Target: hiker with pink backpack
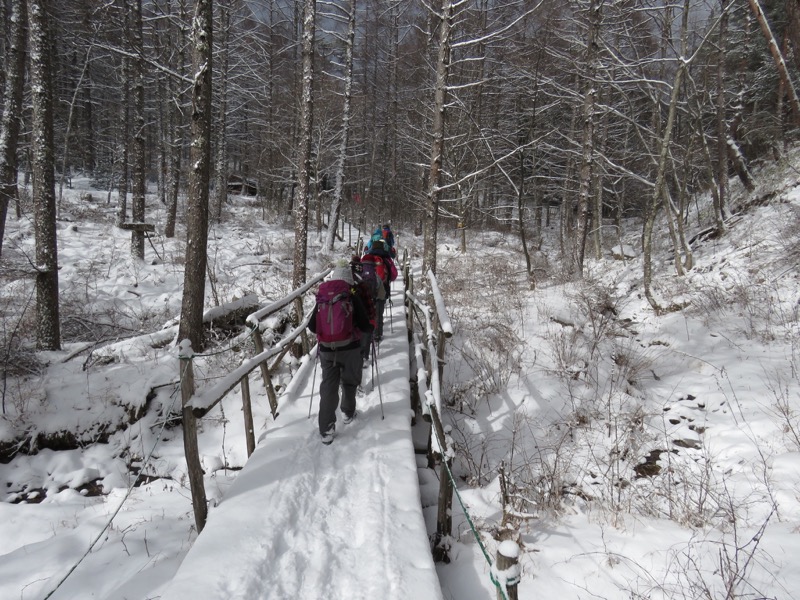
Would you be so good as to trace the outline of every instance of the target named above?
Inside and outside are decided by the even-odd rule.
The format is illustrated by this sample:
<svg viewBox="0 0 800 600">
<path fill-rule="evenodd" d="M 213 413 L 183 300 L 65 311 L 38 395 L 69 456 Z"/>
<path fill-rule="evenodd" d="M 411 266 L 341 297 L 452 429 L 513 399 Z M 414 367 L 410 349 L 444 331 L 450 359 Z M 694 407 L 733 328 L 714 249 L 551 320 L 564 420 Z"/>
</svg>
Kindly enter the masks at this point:
<svg viewBox="0 0 800 600">
<path fill-rule="evenodd" d="M 367 310 L 355 291 L 355 285 L 350 265 L 347 260 L 339 260 L 330 277 L 320 286 L 308 328 L 317 336 L 322 378 L 320 386 L 319 430 L 323 444 L 331 444 L 335 436 L 336 412 L 339 407 L 339 390 L 340 382 L 343 392 L 341 407 L 344 424 L 349 424 L 356 416 L 356 393 L 362 378 L 361 336 L 370 334 L 373 328 Z"/>
</svg>

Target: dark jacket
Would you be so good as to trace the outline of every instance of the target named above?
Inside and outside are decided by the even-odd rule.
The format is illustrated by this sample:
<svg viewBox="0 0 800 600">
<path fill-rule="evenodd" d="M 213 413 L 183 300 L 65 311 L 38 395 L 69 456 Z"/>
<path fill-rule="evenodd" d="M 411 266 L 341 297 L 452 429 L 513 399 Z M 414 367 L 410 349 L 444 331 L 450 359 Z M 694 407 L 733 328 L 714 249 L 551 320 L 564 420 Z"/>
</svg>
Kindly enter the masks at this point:
<svg viewBox="0 0 800 600">
<path fill-rule="evenodd" d="M 355 292 L 355 286 L 351 290 L 351 298 L 354 310 L 353 317 L 353 321 L 356 328 L 365 333 L 371 332 L 374 326 L 370 323 L 369 314 L 360 297 Z M 317 305 L 315 305 L 312 314 L 308 327 L 312 332 L 316 334 Z M 360 348 L 360 340 L 357 339 L 348 345 L 337 348 L 335 350 L 342 351 Z M 322 352 L 333 352 L 334 349 L 325 347 L 320 345 L 319 350 Z"/>
<path fill-rule="evenodd" d="M 377 316 L 370 285 L 363 281 L 357 281 L 356 286 L 356 295 L 362 302 L 366 310 L 370 324 L 374 327 L 377 322 Z"/>
</svg>

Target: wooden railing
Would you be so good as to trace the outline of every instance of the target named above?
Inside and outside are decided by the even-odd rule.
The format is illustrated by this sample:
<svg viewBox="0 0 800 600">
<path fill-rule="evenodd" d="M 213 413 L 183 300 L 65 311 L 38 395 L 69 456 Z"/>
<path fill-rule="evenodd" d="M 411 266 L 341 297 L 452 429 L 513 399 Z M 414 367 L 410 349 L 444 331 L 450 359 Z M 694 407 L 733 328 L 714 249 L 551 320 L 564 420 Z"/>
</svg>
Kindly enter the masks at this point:
<svg viewBox="0 0 800 600">
<path fill-rule="evenodd" d="M 182 342 L 179 351 L 181 365 L 180 377 L 183 411 L 184 445 L 197 530 L 202 532 L 207 516 L 207 504 L 198 447 L 196 420 L 203 417 L 238 385 L 241 385 L 247 452 L 248 458 L 255 449 L 255 438 L 249 382 L 249 374 L 259 367 L 267 393 L 273 418 L 278 417 L 278 401 L 271 375 L 297 338 L 301 337 L 304 355 L 309 353 L 309 343 L 306 330 L 311 316 L 311 312 L 303 318 L 299 324 L 275 345 L 265 349 L 263 335 L 265 319 L 292 303 L 297 304 L 297 314 L 302 316 L 302 297 L 329 273 L 330 269 L 316 275 L 304 285 L 283 298 L 248 315 L 246 322 L 250 329 L 233 341 L 232 347 L 248 338 L 252 339 L 256 354 L 218 381 L 215 385 L 199 391 L 195 390 L 193 363 L 194 354 L 187 342 Z"/>
<path fill-rule="evenodd" d="M 266 348 L 262 337 L 264 320 L 292 303 L 298 304 L 297 314 L 302 315 L 302 297 L 329 273 L 329 269 L 311 278 L 305 285 L 279 300 L 250 314 L 246 320 L 249 330 L 232 343 L 252 338 L 256 353 L 212 386 L 196 391 L 193 373 L 193 353 L 188 345 L 180 347 L 181 371 L 180 381 L 183 405 L 184 443 L 197 530 L 202 532 L 207 516 L 207 505 L 198 448 L 196 419 L 201 419 L 237 386 L 241 386 L 247 450 L 248 457 L 256 449 L 249 380 L 250 372 L 260 369 L 273 418 L 278 417 L 278 401 L 271 375 L 297 338 L 302 338 L 303 352 L 307 355 L 310 349 L 306 331 L 311 313 L 277 343 Z M 441 378 L 445 361 L 445 342 L 454 332 L 435 275 L 429 271 L 424 281 L 425 299 L 416 296 L 409 255 L 404 253 L 401 267 L 406 291 L 405 299 L 409 343 L 417 370 L 412 374 L 411 403 L 415 415 L 419 414 L 432 425 L 427 450 L 429 467 L 440 464 L 440 491 L 436 533 L 433 542 L 434 559 L 446 562 L 452 528 L 451 510 L 453 489 L 446 472 L 452 461 L 447 445 L 448 436 L 441 422 Z"/>
<path fill-rule="evenodd" d="M 445 360 L 445 341 L 453 335 L 453 330 L 437 280 L 433 272 L 429 270 L 426 275 L 427 283 L 424 300 L 416 294 L 410 263 L 404 254 L 403 275 L 406 291 L 405 299 L 409 342 L 412 348 L 417 370 L 412 376 L 412 406 L 415 412 L 420 412 L 425 420 L 431 423 L 431 433 L 428 443 L 428 464 L 431 468 L 440 463 L 440 489 L 437 516 L 437 529 L 433 542 L 434 560 L 448 562 L 449 542 L 452 530 L 451 512 L 453 489 L 447 472 L 453 461 L 447 447 L 448 436 L 441 422 L 441 381 Z M 418 327 L 421 334 L 415 333 Z"/>
</svg>

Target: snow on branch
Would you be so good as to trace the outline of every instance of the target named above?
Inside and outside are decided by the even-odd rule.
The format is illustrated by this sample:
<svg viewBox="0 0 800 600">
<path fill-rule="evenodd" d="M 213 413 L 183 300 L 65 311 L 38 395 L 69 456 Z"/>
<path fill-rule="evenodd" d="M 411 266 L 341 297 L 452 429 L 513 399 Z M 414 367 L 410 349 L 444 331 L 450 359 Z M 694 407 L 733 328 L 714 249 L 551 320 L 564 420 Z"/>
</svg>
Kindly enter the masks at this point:
<svg viewBox="0 0 800 600">
<path fill-rule="evenodd" d="M 195 393 L 187 404 L 197 417 L 201 417 L 214 407 L 223 397 L 239 383 L 242 378 L 246 376 L 263 362 L 278 354 L 306 329 L 313 313 L 309 312 L 301 324 L 291 332 L 275 346 L 268 349 L 244 362 L 237 368 L 221 379 L 213 386 L 199 393 Z"/>
<path fill-rule="evenodd" d="M 444 300 L 433 272 L 430 269 L 427 274 L 431 285 L 431 290 L 434 301 L 439 322 L 442 330 L 446 337 L 450 338 L 453 334 L 453 330 L 445 304 Z"/>
<path fill-rule="evenodd" d="M 295 290 L 283 298 L 249 315 L 246 320 L 247 324 L 252 328 L 258 327 L 260 319 L 274 312 L 300 297 L 308 290 L 315 285 L 331 272 L 332 268 L 328 269 L 320 273 L 315 276 L 303 286 Z"/>
</svg>

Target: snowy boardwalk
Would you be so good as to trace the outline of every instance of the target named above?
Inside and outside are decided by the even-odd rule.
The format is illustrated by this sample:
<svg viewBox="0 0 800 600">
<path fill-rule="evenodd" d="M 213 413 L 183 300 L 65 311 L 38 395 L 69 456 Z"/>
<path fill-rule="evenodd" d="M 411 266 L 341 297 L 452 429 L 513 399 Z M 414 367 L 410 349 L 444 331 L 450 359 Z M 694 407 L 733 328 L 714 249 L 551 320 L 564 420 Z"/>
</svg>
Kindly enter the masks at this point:
<svg viewBox="0 0 800 600">
<path fill-rule="evenodd" d="M 312 363 L 306 363 L 295 377 L 295 397 L 282 399 L 278 419 L 269 422 L 257 448 L 220 504 L 210 510 L 208 521 L 161 598 L 165 600 L 322 599 L 441 600 L 442 595 L 431 554 L 419 497 L 419 486 L 410 426 L 408 347 L 400 281 L 393 283 L 393 309 L 387 307 L 384 336 L 378 359 L 385 417 L 382 421 L 378 386 L 372 387 L 369 368 L 364 370 L 363 393 L 358 399 L 359 416 L 352 424 L 344 425 L 339 414 L 336 439 L 331 446 L 321 445 L 317 428 L 318 389 L 314 389 L 313 410 L 309 419 L 309 398 L 312 393 Z M 314 388 L 318 388 L 321 374 L 318 365 Z"/>
</svg>

